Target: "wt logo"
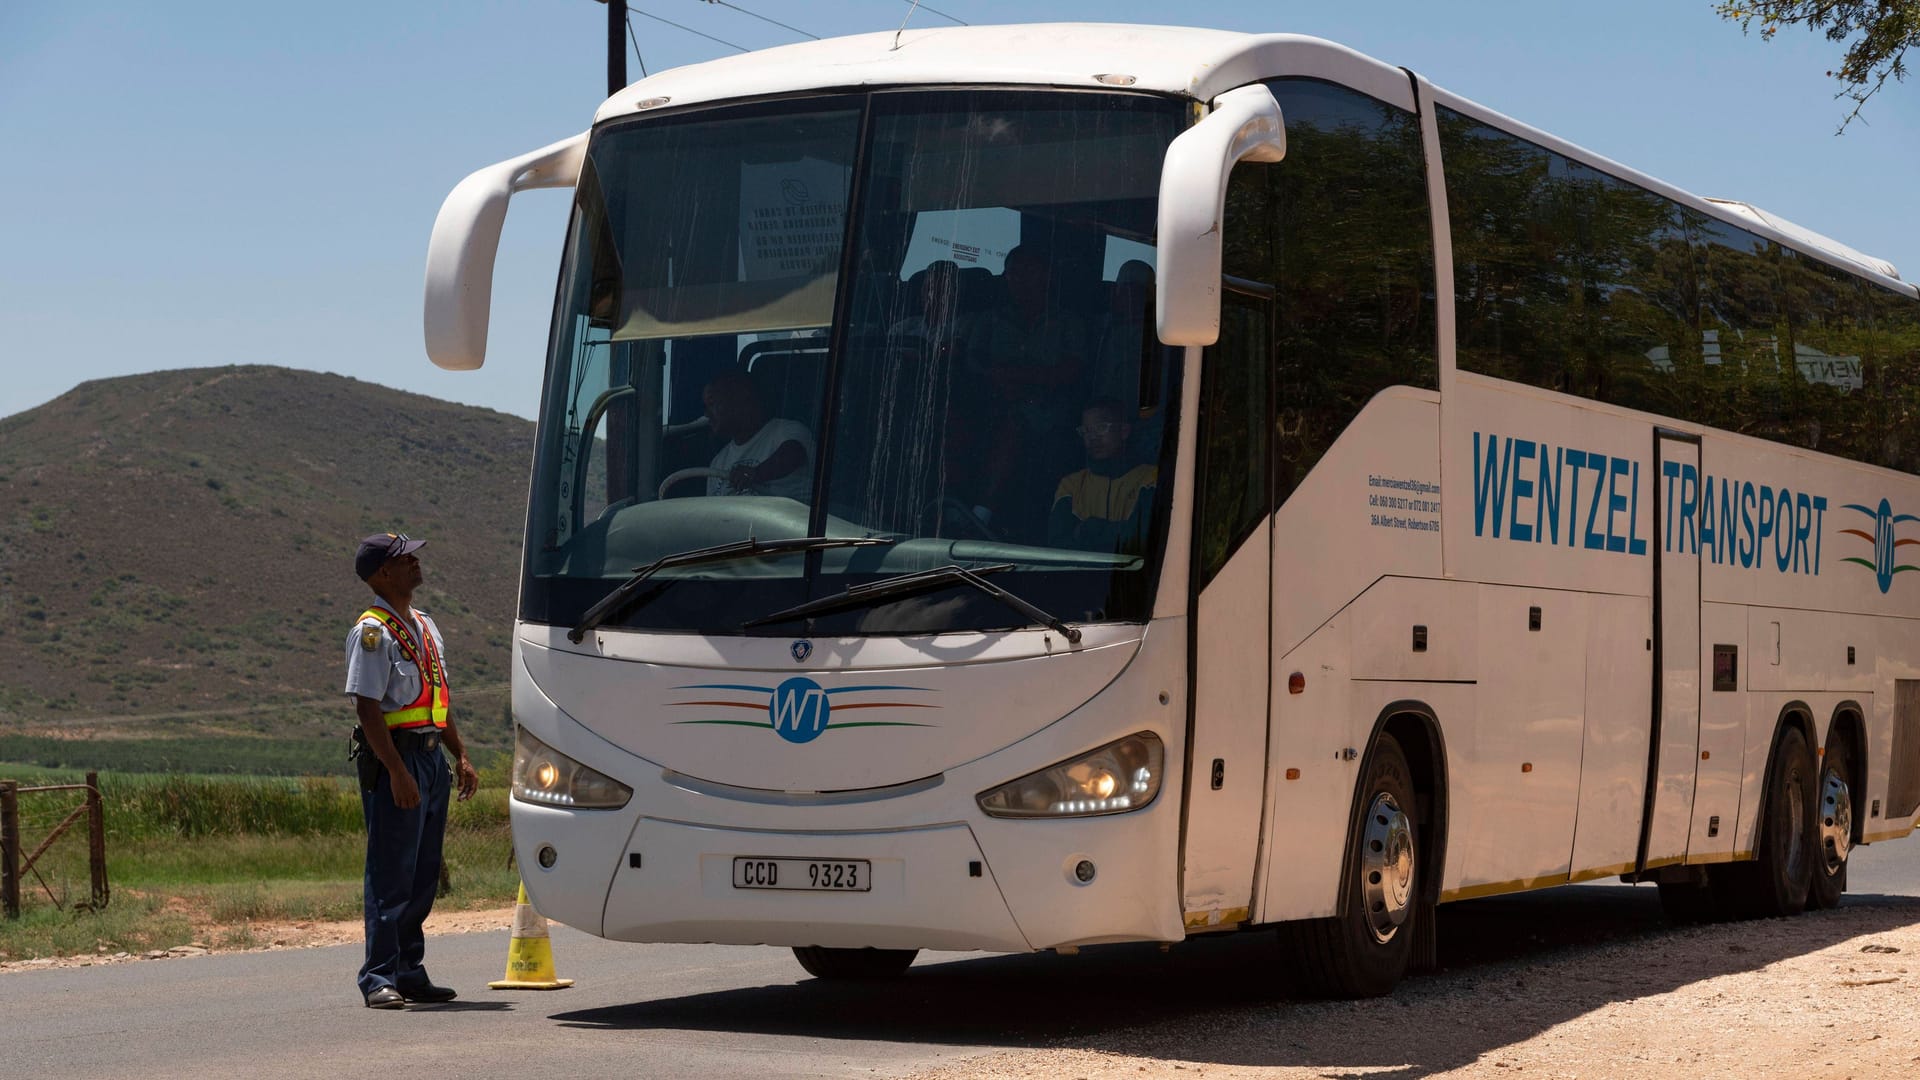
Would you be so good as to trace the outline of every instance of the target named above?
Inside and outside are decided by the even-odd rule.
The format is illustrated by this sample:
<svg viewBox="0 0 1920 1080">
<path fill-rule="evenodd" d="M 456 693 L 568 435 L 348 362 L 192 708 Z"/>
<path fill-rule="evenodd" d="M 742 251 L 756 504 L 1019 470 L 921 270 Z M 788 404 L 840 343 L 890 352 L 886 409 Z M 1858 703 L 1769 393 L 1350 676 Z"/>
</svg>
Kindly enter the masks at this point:
<svg viewBox="0 0 1920 1080">
<path fill-rule="evenodd" d="M 783 738 L 792 743 L 810 742 L 828 727 L 831 708 L 825 690 L 812 680 L 804 677 L 795 677 L 782 682 L 773 692 L 769 708 L 773 729 Z"/>
<path fill-rule="evenodd" d="M 1855 536 L 1872 543 L 1873 560 L 1851 556 L 1842 561 L 1863 566 L 1873 571 L 1880 591 L 1888 594 L 1895 574 L 1920 569 L 1920 567 L 1899 563 L 1898 548 L 1920 545 L 1920 540 L 1898 538 L 1894 526 L 1920 520 L 1918 516 L 1907 514 L 1894 514 L 1889 501 L 1883 498 L 1876 509 L 1861 505 L 1849 504 L 1845 507 L 1873 519 L 1874 530 L 1871 534 L 1859 529 L 1842 530 L 1843 534 Z"/>
<path fill-rule="evenodd" d="M 912 728 L 937 726 L 929 723 L 886 718 L 887 711 L 936 709 L 940 706 L 924 700 L 876 699 L 869 696 L 878 692 L 915 695 L 934 693 L 926 688 L 886 685 L 841 686 L 826 689 L 810 678 L 795 675 L 773 687 L 733 684 L 697 684 L 675 687 L 675 691 L 726 691 L 730 696 L 725 699 L 708 698 L 667 702 L 668 707 L 700 709 L 708 715 L 672 722 L 678 725 L 707 725 L 770 729 L 790 744 L 807 744 L 827 730 L 858 728 Z M 856 718 L 874 715 L 853 710 L 884 710 L 880 719 L 833 719 L 841 711 Z M 764 719 L 737 719 L 712 713 L 712 711 L 756 714 Z M 831 701 L 839 695 L 852 695 L 852 700 L 842 700 L 837 709 Z"/>
</svg>

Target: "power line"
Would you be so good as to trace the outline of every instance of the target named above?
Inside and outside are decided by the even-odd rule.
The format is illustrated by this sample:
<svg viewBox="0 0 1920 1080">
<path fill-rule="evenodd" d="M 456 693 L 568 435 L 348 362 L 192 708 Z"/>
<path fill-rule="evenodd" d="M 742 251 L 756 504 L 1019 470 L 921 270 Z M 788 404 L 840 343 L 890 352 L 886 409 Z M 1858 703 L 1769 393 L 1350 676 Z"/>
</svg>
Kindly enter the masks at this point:
<svg viewBox="0 0 1920 1080">
<path fill-rule="evenodd" d="M 912 4 L 920 10 L 925 10 L 932 14 L 948 20 L 959 25 L 971 25 L 962 20 L 933 8 L 923 3 L 916 3 L 916 0 L 901 0 L 901 2 Z M 911 17 L 911 10 L 908 17 Z"/>
<path fill-rule="evenodd" d="M 633 46 L 636 58 L 642 72 L 643 78 L 649 75 L 629 16 L 625 21 L 627 33 Z"/>
<path fill-rule="evenodd" d="M 629 7 L 630 12 L 657 21 L 702 38 L 725 46 L 740 52 L 745 53 L 752 51 L 744 47 L 650 13 Z"/>
<path fill-rule="evenodd" d="M 759 14 L 724 0 L 704 0 L 704 2 L 731 9 L 759 20 L 814 40 L 822 40 L 819 36 L 782 22 Z"/>
</svg>

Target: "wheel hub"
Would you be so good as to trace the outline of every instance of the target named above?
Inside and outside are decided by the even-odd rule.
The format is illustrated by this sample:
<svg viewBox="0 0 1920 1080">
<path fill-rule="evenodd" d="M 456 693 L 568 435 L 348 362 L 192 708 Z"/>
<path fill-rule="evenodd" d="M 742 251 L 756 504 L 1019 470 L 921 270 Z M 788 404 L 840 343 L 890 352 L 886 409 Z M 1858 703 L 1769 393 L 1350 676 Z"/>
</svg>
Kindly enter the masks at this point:
<svg viewBox="0 0 1920 1080">
<path fill-rule="evenodd" d="M 1383 792 L 1375 796 L 1368 810 L 1362 840 L 1361 856 L 1362 890 L 1368 925 L 1376 941 L 1384 943 L 1392 939 L 1406 921 L 1412 909 L 1415 856 L 1411 821 L 1391 794 Z"/>
<path fill-rule="evenodd" d="M 1844 865 L 1849 853 L 1851 841 L 1851 800 L 1848 785 L 1837 772 L 1829 769 L 1823 772 L 1820 810 L 1821 818 L 1819 833 L 1826 872 L 1830 875 L 1836 874 Z"/>
</svg>

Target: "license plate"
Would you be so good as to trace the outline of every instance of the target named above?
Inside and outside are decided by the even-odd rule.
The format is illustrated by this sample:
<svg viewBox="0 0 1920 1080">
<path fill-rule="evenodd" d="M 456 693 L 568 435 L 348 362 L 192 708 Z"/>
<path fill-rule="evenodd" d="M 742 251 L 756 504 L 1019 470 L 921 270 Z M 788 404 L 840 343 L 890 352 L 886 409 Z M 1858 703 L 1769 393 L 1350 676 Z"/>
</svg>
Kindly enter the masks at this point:
<svg viewBox="0 0 1920 1080">
<path fill-rule="evenodd" d="M 732 883 L 734 888 L 812 891 L 864 892 L 871 890 L 871 871 L 869 860 L 846 860 L 734 857 Z"/>
</svg>

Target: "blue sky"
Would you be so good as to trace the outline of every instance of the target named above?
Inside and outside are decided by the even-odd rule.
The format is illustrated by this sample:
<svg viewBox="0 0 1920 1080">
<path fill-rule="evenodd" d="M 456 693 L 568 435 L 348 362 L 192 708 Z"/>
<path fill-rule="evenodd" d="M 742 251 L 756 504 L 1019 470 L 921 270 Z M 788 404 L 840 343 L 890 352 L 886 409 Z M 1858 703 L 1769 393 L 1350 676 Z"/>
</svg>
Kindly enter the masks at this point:
<svg viewBox="0 0 1920 1080">
<path fill-rule="evenodd" d="M 34 407 L 89 379 L 169 368 L 261 362 L 328 371 L 527 416 L 533 414 L 566 210 L 565 194 L 539 190 L 516 198 L 499 256 L 488 367 L 476 373 L 441 373 L 424 359 L 419 310 L 426 237 L 441 200 L 466 172 L 584 129 L 604 92 L 604 8 L 590 0 L 332 1 L 322 4 L 9 0 L 0 11 L 0 416 Z M 1446 88 L 1699 194 L 1741 198 L 1897 264 L 1920 280 L 1920 81 L 1889 87 L 1843 137 L 1833 135 L 1845 111 L 1824 73 L 1838 61 L 1837 47 L 1799 30 L 1766 44 L 1713 15 L 1709 0 L 1619 0 L 1591 5 L 1539 0 L 1385 0 L 1308 3 L 1226 0 L 1186 7 L 1135 0 L 936 0 L 937 9 L 974 23 L 1045 21 L 1192 22 L 1226 29 L 1315 33 L 1419 72 Z M 741 6 L 823 36 L 892 28 L 909 9 L 903 0 L 735 0 Z M 634 0 L 632 6 L 751 48 L 786 43 L 794 35 L 702 0 Z M 732 50 L 636 15 L 634 25 L 650 71 L 716 57 Z M 941 23 L 923 10 L 914 25 Z"/>
</svg>

